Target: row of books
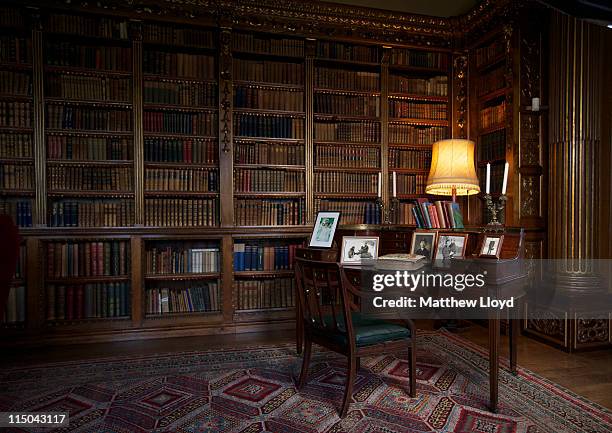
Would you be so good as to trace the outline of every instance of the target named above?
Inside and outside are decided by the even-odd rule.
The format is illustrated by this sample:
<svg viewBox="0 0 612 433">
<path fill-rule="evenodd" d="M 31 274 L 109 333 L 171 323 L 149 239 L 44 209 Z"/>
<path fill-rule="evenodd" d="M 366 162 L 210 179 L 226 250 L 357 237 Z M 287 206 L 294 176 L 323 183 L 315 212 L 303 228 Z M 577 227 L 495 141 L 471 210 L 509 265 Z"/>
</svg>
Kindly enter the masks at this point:
<svg viewBox="0 0 612 433">
<path fill-rule="evenodd" d="M 102 167 L 53 165 L 48 168 L 48 184 L 51 191 L 72 191 L 76 190 L 91 191 L 133 191 L 133 169 L 128 167 Z"/>
<path fill-rule="evenodd" d="M 23 323 L 26 319 L 26 289 L 24 285 L 17 285 L 9 288 L 9 290 L 6 307 L 4 312 L 0 312 L 0 322 L 8 324 Z"/>
<path fill-rule="evenodd" d="M 220 311 L 220 296 L 218 282 L 208 282 L 208 283 L 185 287 L 151 288 L 146 291 L 146 315 L 203 312 Z"/>
<path fill-rule="evenodd" d="M 132 127 L 132 112 L 125 110 L 114 110 L 84 107 L 49 104 L 47 107 L 47 113 L 46 124 L 48 128 L 55 129 L 73 129 L 99 131 L 111 131 L 124 132 L 131 131 Z"/>
<path fill-rule="evenodd" d="M 25 64 L 32 64 L 32 47 L 31 40 L 29 39 L 7 35 L 0 35 L 0 62 L 4 63 Z"/>
<path fill-rule="evenodd" d="M 162 169 L 148 168 L 145 172 L 145 189 L 149 191 L 193 191 L 195 192 L 218 191 L 219 187 L 218 170 L 206 170 L 186 168 L 188 169 Z"/>
<path fill-rule="evenodd" d="M 159 81 L 145 80 L 143 90 L 143 99 L 145 103 L 182 105 L 196 107 L 215 107 L 217 103 L 217 84 L 208 82 L 188 82 L 166 81 Z"/>
<path fill-rule="evenodd" d="M 427 180 L 427 175 L 421 174 L 405 174 L 397 173 L 397 194 L 424 194 Z M 390 183 L 392 181 L 391 174 L 390 176 Z"/>
<path fill-rule="evenodd" d="M 254 114 L 240 113 L 233 116 L 234 128 L 234 134 L 238 136 L 261 137 L 289 138 L 304 139 L 304 119 L 285 116 L 273 116 Z"/>
<path fill-rule="evenodd" d="M 304 95 L 303 91 L 289 90 L 283 90 L 242 86 L 234 86 L 234 108 L 241 108 L 264 109 L 272 110 L 299 111 L 304 111 Z"/>
<path fill-rule="evenodd" d="M 503 185 L 503 181 L 505 165 L 505 161 L 495 164 L 491 164 L 490 179 L 490 193 L 497 193 L 501 192 Z M 486 191 L 486 166 L 478 167 L 478 175 L 479 175 L 481 191 Z"/>
<path fill-rule="evenodd" d="M 429 168 L 431 161 L 431 149 L 421 149 L 417 148 L 413 149 L 403 149 L 391 148 L 389 151 L 388 162 L 389 160 L 389 167 L 394 168 L 401 168 L 418 169 Z"/>
<path fill-rule="evenodd" d="M 401 100 L 396 100 L 394 99 L 389 101 L 389 116 L 396 118 L 432 119 L 435 120 L 443 120 L 447 119 L 447 105 L 444 103 L 430 103 L 416 102 Z"/>
<path fill-rule="evenodd" d="M 32 127 L 32 104 L 28 102 L 12 102 L 0 102 L 0 127 L 5 127 L 28 128 Z"/>
<path fill-rule="evenodd" d="M 491 44 L 476 49 L 476 66 L 479 67 L 485 65 L 498 58 L 504 54 L 505 47 L 504 40 L 498 39 Z"/>
<path fill-rule="evenodd" d="M 291 165 L 304 165 L 304 146 L 290 143 L 279 143 L 251 142 L 241 141 L 234 144 L 234 162 L 238 164 L 268 164 Z"/>
<path fill-rule="evenodd" d="M 412 211 L 418 228 L 464 228 L 462 215 L 459 204 L 448 201 L 440 201 L 430 202 L 426 199 L 418 199 L 413 202 L 414 204 Z"/>
<path fill-rule="evenodd" d="M 147 248 L 145 256 L 145 271 L 147 275 L 183 274 L 196 273 L 215 273 L 220 271 L 220 252 L 218 244 L 205 244 L 201 247 L 193 248 L 187 248 L 184 246 L 164 246 Z"/>
<path fill-rule="evenodd" d="M 3 143 L 0 147 L 0 158 L 29 158 L 33 157 L 32 134 L 15 133 L 17 134 L 9 133 L 0 133 L 0 143 Z"/>
<path fill-rule="evenodd" d="M 51 74 L 46 77 L 46 96 L 56 98 L 87 100 L 107 101 L 118 102 L 131 102 L 132 96 L 132 85 L 131 78 L 90 76 L 67 74 Z"/>
<path fill-rule="evenodd" d="M 212 199 L 156 199 L 145 199 L 145 222 L 147 226 L 172 226 L 185 227 L 214 226 L 218 225 L 218 201 L 216 198 Z"/>
<path fill-rule="evenodd" d="M 417 126 L 403 123 L 389 123 L 389 143 L 406 144 L 431 144 L 437 141 L 444 139 L 448 136 L 448 131 L 446 127 Z"/>
<path fill-rule="evenodd" d="M 371 201 L 353 201 L 341 200 L 315 199 L 315 211 L 341 211 L 341 224 L 380 224 L 382 220 L 381 208 L 375 203 Z"/>
<path fill-rule="evenodd" d="M 304 179 L 304 172 L 296 171 L 277 170 L 255 169 L 240 169 L 234 171 L 234 183 L 236 191 L 243 192 L 297 192 L 304 191 L 305 186 Z"/>
<path fill-rule="evenodd" d="M 380 73 L 374 72 L 347 70 L 328 67 L 317 67 L 315 70 L 315 87 L 319 88 L 361 91 L 370 91 L 375 92 L 380 91 Z"/>
<path fill-rule="evenodd" d="M 46 288 L 47 303 L 46 308 L 46 317 L 47 321 L 75 320 L 108 318 L 129 317 L 131 308 L 130 286 L 126 281 L 117 283 L 96 283 L 81 285 L 61 285 L 49 284 Z"/>
<path fill-rule="evenodd" d="M 315 192 L 350 193 L 376 193 L 378 185 L 378 175 L 375 173 L 365 173 L 327 172 L 315 172 Z"/>
<path fill-rule="evenodd" d="M 494 126 L 503 124 L 505 120 L 505 113 L 506 105 L 505 101 L 500 104 L 488 107 L 481 109 L 479 114 L 480 118 L 480 124 L 481 128 L 485 129 Z"/>
<path fill-rule="evenodd" d="M 29 164 L 0 164 L 0 189 L 21 190 L 30 190 L 34 188 L 34 167 Z"/>
<path fill-rule="evenodd" d="M 133 159 L 133 142 L 131 138 L 106 137 L 86 136 L 82 137 L 55 135 L 47 135 L 47 157 L 51 159 L 62 159 L 80 161 L 92 161 L 115 160 L 125 161 Z"/>
<path fill-rule="evenodd" d="M 32 74 L 14 71 L 0 71 L 0 94 L 32 96 L 32 84 L 31 75 Z"/>
<path fill-rule="evenodd" d="M 49 225 L 53 227 L 121 227 L 134 225 L 134 204 L 133 200 L 117 199 L 99 200 L 68 200 L 54 201 L 50 207 Z"/>
<path fill-rule="evenodd" d="M 380 166 L 380 149 L 371 147 L 364 147 L 347 145 L 343 146 L 321 146 L 317 145 L 315 148 L 315 165 L 318 167 L 339 167 L 362 168 L 374 168 Z"/>
<path fill-rule="evenodd" d="M 319 113 L 358 116 L 380 117 L 380 98 L 376 96 L 365 96 L 348 94 L 342 95 L 323 93 L 315 93 L 314 102 L 314 112 Z"/>
<path fill-rule="evenodd" d="M 182 53 L 144 50 L 143 55 L 143 70 L 145 74 L 159 75 L 170 78 L 173 77 L 180 78 L 203 79 L 211 80 L 215 79 L 216 75 L 215 61 L 214 57 L 210 56 Z"/>
<path fill-rule="evenodd" d="M 236 33 L 232 35 L 232 46 L 233 50 L 285 56 L 304 56 L 304 41 L 299 39 L 276 37 L 268 37 L 257 35 L 250 33 Z"/>
<path fill-rule="evenodd" d="M 218 160 L 217 142 L 207 139 L 175 138 L 177 139 L 145 137 L 144 142 L 144 153 L 145 161 L 150 162 L 181 162 L 189 164 L 194 163 L 215 164 Z"/>
<path fill-rule="evenodd" d="M 243 271 L 263 271 L 286 270 L 293 269 L 293 264 L 296 250 L 302 244 L 282 244 L 280 243 L 272 245 L 260 243 L 240 243 L 238 242 L 234 244 L 233 255 L 233 259 L 234 271 L 238 272 Z"/>
<path fill-rule="evenodd" d="M 24 26 L 25 23 L 23 11 L 20 9 L 8 6 L 10 7 L 0 7 L 0 25 L 8 27 L 15 27 L 19 28 Z"/>
<path fill-rule="evenodd" d="M 295 282 L 295 278 L 276 278 L 278 279 L 255 280 L 238 280 L 234 282 L 237 295 L 236 306 L 236 310 L 251 310 L 277 308 L 287 308 L 294 307 L 296 303 Z"/>
<path fill-rule="evenodd" d="M 342 60 L 364 62 L 378 63 L 381 59 L 381 55 L 379 47 L 375 46 L 356 45 L 338 42 L 328 41 L 317 41 L 316 53 L 317 57 L 324 58 Z"/>
<path fill-rule="evenodd" d="M 398 202 L 395 210 L 391 215 L 392 220 L 393 224 L 410 225 L 416 225 L 413 210 L 414 204 L 405 202 Z"/>
<path fill-rule="evenodd" d="M 304 199 L 238 199 L 235 205 L 235 219 L 237 225 L 246 226 L 257 226 L 300 225 L 304 224 L 306 208 Z"/>
<path fill-rule="evenodd" d="M 430 78 L 415 78 L 392 74 L 389 77 L 389 87 L 391 92 L 405 93 L 412 94 L 434 96 L 448 96 L 448 77 L 444 75 Z"/>
<path fill-rule="evenodd" d="M 191 135 L 197 135 L 212 136 L 216 135 L 217 127 L 217 117 L 215 113 L 199 112 L 183 112 L 161 111 L 145 111 L 143 114 L 143 124 L 145 132 L 173 133 Z"/>
<path fill-rule="evenodd" d="M 0 214 L 6 215 L 10 216 L 15 224 L 20 227 L 31 227 L 33 222 L 32 217 L 32 201 L 29 199 L 22 200 L 22 199 L 17 200 L 9 199 L 0 199 Z"/>
<path fill-rule="evenodd" d="M 51 32 L 112 39 L 128 39 L 128 25 L 127 21 L 103 17 L 98 17 L 75 15 L 62 15 L 50 14 L 46 25 L 49 31 Z"/>
<path fill-rule="evenodd" d="M 94 46 L 80 45 L 74 42 L 56 41 L 47 40 L 45 48 L 46 58 L 46 64 L 52 66 L 61 66 L 85 68 L 95 70 L 101 70 L 127 72 L 132 71 L 132 55 L 131 48 L 112 46 Z"/>
<path fill-rule="evenodd" d="M 302 63 L 282 62 L 263 60 L 241 59 L 233 59 L 233 80 L 246 81 L 263 82 L 270 83 L 296 85 L 303 85 L 304 81 L 304 66 Z"/>
<path fill-rule="evenodd" d="M 129 241 L 119 240 L 111 241 L 88 241 L 48 242 L 46 246 L 47 270 L 46 274 L 48 278 L 83 277 L 100 276 L 127 276 L 130 269 L 130 246 Z"/>
<path fill-rule="evenodd" d="M 496 68 L 489 72 L 480 76 L 476 83 L 477 87 L 477 92 L 478 96 L 482 96 L 486 94 L 497 90 L 502 88 L 506 86 L 506 78 L 507 70 L 504 68 Z"/>
<path fill-rule="evenodd" d="M 337 122 L 316 122 L 314 126 L 314 136 L 316 140 L 323 141 L 336 141 L 362 143 L 380 143 L 381 127 L 380 122 L 372 121 Z"/>
<path fill-rule="evenodd" d="M 395 48 L 392 50 L 390 62 L 393 65 L 416 67 L 441 69 L 442 70 L 448 69 L 449 63 L 449 56 L 447 53 L 433 52 L 429 52 L 399 48 Z"/>
<path fill-rule="evenodd" d="M 487 161 L 505 159 L 506 153 L 506 133 L 505 129 L 503 129 L 483 135 L 479 137 L 477 149 L 478 151 L 478 161 Z"/>
<path fill-rule="evenodd" d="M 179 26 L 172 26 L 146 23 L 143 27 L 143 42 L 149 43 L 196 47 L 205 47 L 209 48 L 214 46 L 214 37 L 211 31 L 193 28 L 187 28 Z"/>
</svg>

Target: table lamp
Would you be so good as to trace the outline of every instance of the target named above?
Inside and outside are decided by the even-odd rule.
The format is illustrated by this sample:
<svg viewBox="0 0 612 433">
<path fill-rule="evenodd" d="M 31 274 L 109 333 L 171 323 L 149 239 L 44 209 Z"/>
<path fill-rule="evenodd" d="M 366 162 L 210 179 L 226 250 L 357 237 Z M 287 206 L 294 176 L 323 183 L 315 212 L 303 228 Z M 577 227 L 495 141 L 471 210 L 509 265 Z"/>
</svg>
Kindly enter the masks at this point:
<svg viewBox="0 0 612 433">
<path fill-rule="evenodd" d="M 431 166 L 425 190 L 426 194 L 451 196 L 454 203 L 457 195 L 474 195 L 480 192 L 479 182 L 476 173 L 474 163 L 474 153 L 475 145 L 473 141 L 464 139 L 446 139 L 433 143 L 432 152 Z"/>
</svg>

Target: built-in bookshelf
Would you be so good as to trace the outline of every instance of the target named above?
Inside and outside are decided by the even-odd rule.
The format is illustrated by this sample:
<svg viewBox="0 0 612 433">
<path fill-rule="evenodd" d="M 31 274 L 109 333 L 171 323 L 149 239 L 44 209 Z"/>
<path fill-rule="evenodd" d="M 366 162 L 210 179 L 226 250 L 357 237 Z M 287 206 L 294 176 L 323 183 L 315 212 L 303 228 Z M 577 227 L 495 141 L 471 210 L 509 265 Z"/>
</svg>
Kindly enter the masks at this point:
<svg viewBox="0 0 612 433">
<path fill-rule="evenodd" d="M 33 226 L 33 201 L 35 193 L 34 176 L 34 148 L 33 143 L 34 121 L 33 110 L 34 106 L 33 91 L 32 42 L 31 36 L 26 27 L 24 14 L 14 9 L 0 8 L 0 13 L 3 17 L 3 27 L 0 31 L 0 140 L 1 144 L 0 149 L 0 212 L 11 216 L 17 225 L 21 227 Z"/>
<path fill-rule="evenodd" d="M 476 97 L 473 102 L 476 107 L 477 118 L 476 120 L 478 173 L 481 185 L 481 190 L 485 192 L 486 172 L 486 164 L 491 163 L 491 193 L 499 194 L 502 189 L 504 166 L 506 159 L 506 143 L 507 137 L 506 126 L 507 103 L 506 99 L 508 91 L 505 44 L 502 35 L 498 35 L 485 41 L 475 48 L 472 66 L 476 79 L 474 80 Z"/>
<path fill-rule="evenodd" d="M 233 84 L 234 186 L 234 212 L 236 226 L 268 226 L 303 225 L 306 221 L 305 124 L 304 39 L 277 37 L 268 35 L 237 32 L 232 40 L 234 80 Z"/>
<path fill-rule="evenodd" d="M 378 177 L 381 170 L 382 130 L 381 72 L 382 48 L 378 46 L 359 45 L 332 41 L 317 41 L 314 74 L 314 185 L 314 211 L 337 210 L 342 211 L 342 223 L 347 224 L 382 223 L 381 208 L 375 203 L 379 193 Z"/>
<path fill-rule="evenodd" d="M 26 320 L 26 277 L 27 249 L 25 243 L 19 245 L 19 253 L 16 266 L 16 270 L 10 283 L 7 304 L 5 310 L 1 312 L 0 326 L 5 328 L 14 327 L 24 327 Z"/>
<path fill-rule="evenodd" d="M 207 29 L 146 23 L 143 27 L 143 120 L 145 165 L 144 186 L 145 208 L 145 225 L 150 226 L 216 226 L 219 222 L 219 179 L 217 141 L 217 81 L 214 31 Z M 173 292 L 164 293 L 164 310 L 168 296 L 179 296 Z"/>
<path fill-rule="evenodd" d="M 43 242 L 43 248 L 46 309 L 45 322 L 50 325 L 72 324 L 87 321 L 127 319 L 131 316 L 131 296 L 130 289 L 131 261 L 130 242 L 124 239 L 105 239 L 50 240 Z"/>
<path fill-rule="evenodd" d="M 144 264 L 145 296 L 145 313 L 147 318 L 156 318 L 207 313 L 217 313 L 221 311 L 222 297 L 220 286 L 221 259 L 220 244 L 218 240 L 181 240 L 152 240 L 145 242 Z"/>
</svg>

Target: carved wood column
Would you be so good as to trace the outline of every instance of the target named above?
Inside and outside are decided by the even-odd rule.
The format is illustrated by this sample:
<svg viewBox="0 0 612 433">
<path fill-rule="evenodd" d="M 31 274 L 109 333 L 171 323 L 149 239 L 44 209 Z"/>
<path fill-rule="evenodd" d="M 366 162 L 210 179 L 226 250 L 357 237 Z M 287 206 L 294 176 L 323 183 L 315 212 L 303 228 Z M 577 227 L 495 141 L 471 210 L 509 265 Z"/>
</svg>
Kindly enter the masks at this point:
<svg viewBox="0 0 612 433">
<path fill-rule="evenodd" d="M 390 204 L 390 193 L 389 189 L 391 184 L 389 178 L 389 141 L 388 137 L 389 113 L 389 103 L 388 99 L 389 89 L 389 66 L 391 54 L 391 47 L 383 47 L 381 63 L 380 78 L 380 117 L 381 129 L 380 168 L 382 175 L 382 191 L 383 213 L 381 216 L 381 222 L 386 223 L 390 223 L 391 216 L 389 212 Z"/>
<path fill-rule="evenodd" d="M 585 260 L 596 258 L 598 254 L 596 241 L 598 222 L 598 202 L 595 188 L 599 180 L 598 160 L 601 143 L 601 89 L 604 72 L 600 60 L 604 55 L 602 41 L 602 29 L 575 18 L 553 11 L 550 32 L 550 103 L 549 174 L 548 251 L 551 258 L 565 258 L 562 270 L 567 278 L 559 284 L 571 292 L 581 291 L 581 284 L 593 285 Z"/>
<path fill-rule="evenodd" d="M 314 210 L 314 80 L 314 67 L 314 59 L 316 51 L 316 40 L 312 39 L 306 39 L 305 44 L 305 80 L 304 84 L 305 98 L 305 143 L 304 141 L 306 204 L 306 224 L 313 224 L 315 219 Z"/>
<path fill-rule="evenodd" d="M 219 106 L 218 120 L 219 148 L 219 192 L 220 226 L 225 227 L 234 226 L 233 168 L 233 89 L 232 74 L 233 70 L 232 45 L 232 30 L 228 27 L 221 27 L 219 35 L 219 58 L 218 62 L 219 78 L 218 96 Z"/>
<path fill-rule="evenodd" d="M 133 141 L 134 185 L 134 209 L 135 213 L 134 218 L 134 222 L 136 226 L 143 226 L 145 221 L 144 182 L 144 144 L 143 113 L 143 55 L 142 32 L 142 22 L 138 21 L 134 21 L 130 23 L 130 33 L 132 41 L 132 88 L 133 120 Z"/>
</svg>

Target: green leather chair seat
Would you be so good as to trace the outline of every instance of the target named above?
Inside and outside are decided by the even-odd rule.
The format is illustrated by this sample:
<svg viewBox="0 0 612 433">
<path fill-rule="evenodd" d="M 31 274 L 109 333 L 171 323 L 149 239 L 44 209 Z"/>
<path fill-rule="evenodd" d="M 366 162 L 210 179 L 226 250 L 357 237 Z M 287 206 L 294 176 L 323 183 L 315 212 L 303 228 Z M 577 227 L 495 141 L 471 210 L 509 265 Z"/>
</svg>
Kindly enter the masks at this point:
<svg viewBox="0 0 612 433">
<path fill-rule="evenodd" d="M 391 323 L 381 320 L 365 317 L 361 313 L 353 312 L 352 317 L 353 326 L 355 333 L 356 345 L 360 347 L 372 345 L 384 342 L 410 338 L 410 330 L 402 326 Z M 332 339 L 336 344 L 347 345 L 347 339 L 344 321 L 340 314 L 337 317 L 338 332 L 335 333 L 329 330 L 319 330 L 315 333 Z M 329 327 L 333 326 L 333 320 L 331 315 L 324 318 Z"/>
</svg>

